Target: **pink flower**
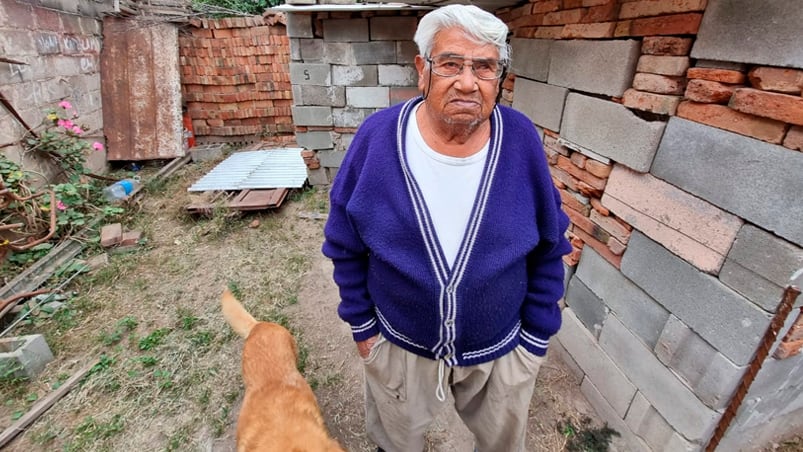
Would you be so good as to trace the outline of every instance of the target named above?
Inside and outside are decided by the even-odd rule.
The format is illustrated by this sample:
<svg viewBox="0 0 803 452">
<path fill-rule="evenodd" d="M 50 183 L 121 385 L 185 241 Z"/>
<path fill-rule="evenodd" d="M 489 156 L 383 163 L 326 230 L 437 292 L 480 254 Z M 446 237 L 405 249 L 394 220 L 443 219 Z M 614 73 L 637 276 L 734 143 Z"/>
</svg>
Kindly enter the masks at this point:
<svg viewBox="0 0 803 452">
<path fill-rule="evenodd" d="M 64 211 L 68 208 L 67 207 L 60 199 L 57 203 L 56 208 L 60 211 Z"/>
<path fill-rule="evenodd" d="M 71 129 L 76 126 L 75 125 L 71 120 L 67 119 L 60 119 L 57 121 L 57 125 L 64 128 L 65 129 Z"/>
<path fill-rule="evenodd" d="M 66 110 L 69 109 L 73 108 L 72 107 L 71 103 L 65 100 L 63 100 L 58 104 L 59 106 L 60 107 Z"/>
<path fill-rule="evenodd" d="M 92 145 L 92 148 L 97 151 L 102 151 L 104 150 L 104 146 L 102 143 L 98 142 L 94 142 Z"/>
<path fill-rule="evenodd" d="M 83 133 L 83 129 L 79 126 L 75 125 L 71 129 L 74 134 L 79 135 Z"/>
</svg>

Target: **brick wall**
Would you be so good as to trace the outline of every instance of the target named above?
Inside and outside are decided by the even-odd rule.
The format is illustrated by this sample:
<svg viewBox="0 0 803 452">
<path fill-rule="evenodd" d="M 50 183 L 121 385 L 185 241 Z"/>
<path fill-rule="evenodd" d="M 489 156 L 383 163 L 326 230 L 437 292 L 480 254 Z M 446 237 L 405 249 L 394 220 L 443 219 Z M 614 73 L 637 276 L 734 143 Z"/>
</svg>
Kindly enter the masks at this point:
<svg viewBox="0 0 803 452">
<path fill-rule="evenodd" d="M 0 91 L 8 100 L 12 107 L 29 127 L 36 128 L 40 125 L 47 109 L 55 109 L 60 101 L 68 100 L 76 110 L 81 124 L 88 126 L 90 130 L 84 134 L 90 140 L 103 142 L 99 63 L 101 44 L 101 23 L 98 19 L 97 5 L 85 1 L 53 3 L 49 9 L 15 1 L 0 2 L 0 45 L 3 57 L 13 62 L 0 62 Z M 49 175 L 52 168 L 23 154 L 18 142 L 25 134 L 25 127 L 5 108 L 0 108 L 0 143 L 4 155 L 23 164 L 26 168 Z M 103 153 L 95 152 L 89 155 L 88 167 L 101 172 L 106 165 Z"/>
<path fill-rule="evenodd" d="M 553 177 L 571 221 L 569 234 L 574 251 L 564 259 L 568 273 L 564 323 L 556 350 L 576 366 L 584 394 L 633 450 L 701 450 L 706 445 L 775 311 L 790 275 L 803 265 L 803 155 L 801 148 L 803 117 L 803 51 L 794 43 L 803 14 L 794 0 L 779 1 L 768 7 L 744 0 L 730 6 L 699 0 L 533 0 L 522 6 L 496 11 L 512 30 L 513 69 L 503 86 L 503 101 L 529 116 L 541 131 Z M 793 313 L 775 344 L 775 356 L 767 359 L 734 423 L 718 450 L 754 450 L 777 437 L 803 427 L 803 386 L 787 376 L 802 371 L 800 319 Z"/>
<path fill-rule="evenodd" d="M 305 153 L 310 181 L 314 185 L 330 184 L 357 128 L 366 117 L 375 111 L 417 96 L 417 75 L 413 60 L 418 51 L 412 41 L 420 11 L 403 11 L 320 12 L 307 14 L 297 13 L 287 15 L 292 57 L 290 68 L 294 101 L 293 116 L 298 144 L 307 149 Z"/>
<path fill-rule="evenodd" d="M 282 16 L 258 16 L 195 21 L 179 39 L 182 88 L 187 110 L 192 122 L 197 143 L 272 141 L 284 143 L 294 142 L 291 108 L 293 102 L 288 68 L 289 58 L 289 44 Z"/>
</svg>

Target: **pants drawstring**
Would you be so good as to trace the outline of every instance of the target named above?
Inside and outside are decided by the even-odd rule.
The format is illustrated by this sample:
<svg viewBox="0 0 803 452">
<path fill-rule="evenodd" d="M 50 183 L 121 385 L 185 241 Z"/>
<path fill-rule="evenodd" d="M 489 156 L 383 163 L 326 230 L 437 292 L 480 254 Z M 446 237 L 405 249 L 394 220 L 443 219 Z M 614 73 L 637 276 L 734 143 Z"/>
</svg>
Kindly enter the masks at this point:
<svg viewBox="0 0 803 452">
<path fill-rule="evenodd" d="M 445 369 L 445 365 L 443 360 L 439 360 L 438 369 L 438 382 L 436 390 L 436 397 L 438 401 L 443 402 L 447 399 L 446 398 L 444 389 L 443 384 Z"/>
</svg>

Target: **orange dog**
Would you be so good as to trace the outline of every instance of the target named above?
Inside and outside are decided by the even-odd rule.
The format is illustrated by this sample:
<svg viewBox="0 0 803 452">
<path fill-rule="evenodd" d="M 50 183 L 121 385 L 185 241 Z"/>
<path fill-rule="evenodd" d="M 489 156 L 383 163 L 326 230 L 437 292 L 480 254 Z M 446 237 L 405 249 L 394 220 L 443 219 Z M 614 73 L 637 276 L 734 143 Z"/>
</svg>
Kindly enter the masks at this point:
<svg viewBox="0 0 803 452">
<path fill-rule="evenodd" d="M 224 317 L 238 335 L 246 339 L 242 355 L 242 373 L 246 390 L 237 428 L 237 452 L 253 451 L 300 452 L 345 452 L 338 443 L 329 437 L 313 391 L 297 369 L 297 346 L 293 337 L 287 329 L 274 323 L 256 321 L 228 289 L 222 294 L 221 303 Z"/>
</svg>

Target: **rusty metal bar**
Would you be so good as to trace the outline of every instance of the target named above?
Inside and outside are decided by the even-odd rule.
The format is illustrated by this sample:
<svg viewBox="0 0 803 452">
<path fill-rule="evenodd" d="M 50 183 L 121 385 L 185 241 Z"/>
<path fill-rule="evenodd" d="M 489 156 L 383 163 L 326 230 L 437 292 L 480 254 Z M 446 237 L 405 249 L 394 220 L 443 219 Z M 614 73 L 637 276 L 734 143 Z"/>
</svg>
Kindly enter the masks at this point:
<svg viewBox="0 0 803 452">
<path fill-rule="evenodd" d="M 779 306 L 747 370 L 743 376 L 735 393 L 719 421 L 714 433 L 705 450 L 707 452 L 714 452 L 731 423 L 751 386 L 776 340 L 778 333 L 783 326 L 801 290 L 793 285 L 789 285 L 785 289 Z"/>
</svg>

